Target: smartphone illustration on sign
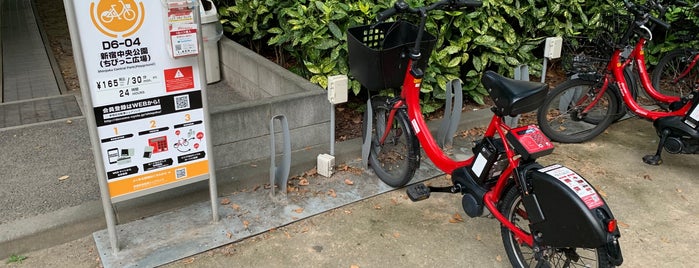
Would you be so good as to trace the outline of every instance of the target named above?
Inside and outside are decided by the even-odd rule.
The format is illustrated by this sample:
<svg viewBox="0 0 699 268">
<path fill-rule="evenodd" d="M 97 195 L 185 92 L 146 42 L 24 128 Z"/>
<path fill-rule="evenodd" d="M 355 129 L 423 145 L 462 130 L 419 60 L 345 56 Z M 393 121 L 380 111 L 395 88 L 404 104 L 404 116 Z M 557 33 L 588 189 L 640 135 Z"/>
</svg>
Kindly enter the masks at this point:
<svg viewBox="0 0 699 268">
<path fill-rule="evenodd" d="M 119 158 L 119 149 L 117 148 L 112 148 L 107 151 L 108 158 L 109 164 L 116 164 Z"/>
</svg>

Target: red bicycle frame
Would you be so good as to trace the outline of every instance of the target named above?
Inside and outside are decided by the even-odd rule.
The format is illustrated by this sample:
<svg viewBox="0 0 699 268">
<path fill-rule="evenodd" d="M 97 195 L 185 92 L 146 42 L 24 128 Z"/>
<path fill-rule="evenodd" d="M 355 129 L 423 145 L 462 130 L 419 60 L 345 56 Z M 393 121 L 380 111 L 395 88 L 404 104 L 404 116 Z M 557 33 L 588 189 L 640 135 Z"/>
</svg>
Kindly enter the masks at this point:
<svg viewBox="0 0 699 268">
<path fill-rule="evenodd" d="M 471 165 L 474 160 L 474 156 L 464 161 L 457 161 L 452 159 L 445 154 L 436 142 L 427 125 L 422 115 L 419 96 L 422 79 L 414 77 L 409 67 L 406 72 L 401 95 L 401 100 L 397 101 L 390 113 L 387 122 L 386 130 L 391 127 L 396 111 L 404 106 L 407 106 L 408 116 L 411 124 L 418 139 L 429 159 L 434 163 L 436 167 L 448 174 L 452 174 L 455 169 Z M 503 192 L 513 174 L 514 169 L 519 166 L 519 158 L 515 159 L 515 155 L 514 151 L 506 141 L 504 145 L 509 164 L 501 174 L 495 186 L 488 191 L 484 198 L 484 202 L 489 211 L 506 227 L 514 233 L 518 240 L 530 246 L 533 246 L 533 237 L 521 229 L 516 226 L 500 213 L 497 206 Z M 492 137 L 496 134 L 504 138 L 506 131 L 512 130 L 503 120 L 503 118 L 494 114 L 484 135 L 486 137 Z M 386 131 L 379 141 L 383 143 L 388 135 Z M 408 60 L 408 66 L 412 67 L 412 60 Z"/>
<path fill-rule="evenodd" d="M 651 98 L 664 103 L 671 103 L 680 100 L 681 97 L 664 95 L 656 90 L 652 84 L 646 67 L 643 47 L 647 40 L 641 36 L 637 42 L 629 57 L 623 61 L 621 59 L 622 50 L 618 49 L 615 50 L 607 67 L 608 72 L 604 77 L 603 85 L 601 93 L 608 89 L 608 83 L 612 81 L 616 82 L 623 101 L 632 112 L 642 117 L 653 121 L 661 117 L 676 116 L 684 116 L 691 107 L 691 103 L 688 103 L 679 110 L 667 112 L 659 111 L 653 111 L 643 108 L 634 100 L 623 73 L 625 68 L 633 62 L 637 67 L 642 86 L 644 90 Z M 588 106 L 585 110 L 591 109 L 596 103 L 597 99 Z M 609 76 L 610 71 L 613 76 Z M 598 99 L 602 94 L 598 94 Z"/>
</svg>

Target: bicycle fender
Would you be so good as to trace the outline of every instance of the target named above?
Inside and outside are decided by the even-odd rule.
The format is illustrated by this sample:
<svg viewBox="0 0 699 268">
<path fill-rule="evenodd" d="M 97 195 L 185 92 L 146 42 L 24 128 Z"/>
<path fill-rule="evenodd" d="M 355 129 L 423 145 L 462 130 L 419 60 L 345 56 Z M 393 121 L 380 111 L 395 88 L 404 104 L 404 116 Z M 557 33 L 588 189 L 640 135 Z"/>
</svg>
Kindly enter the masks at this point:
<svg viewBox="0 0 699 268">
<path fill-rule="evenodd" d="M 620 234 L 617 227 L 611 233 L 607 230 L 608 223 L 614 219 L 613 214 L 603 199 L 591 185 L 581 176 L 567 167 L 560 165 L 553 165 L 528 172 L 529 181 L 531 185 L 531 193 L 523 198 L 524 205 L 529 215 L 531 233 L 540 240 L 543 245 L 557 247 L 573 247 L 596 248 L 609 245 L 615 243 Z"/>
</svg>

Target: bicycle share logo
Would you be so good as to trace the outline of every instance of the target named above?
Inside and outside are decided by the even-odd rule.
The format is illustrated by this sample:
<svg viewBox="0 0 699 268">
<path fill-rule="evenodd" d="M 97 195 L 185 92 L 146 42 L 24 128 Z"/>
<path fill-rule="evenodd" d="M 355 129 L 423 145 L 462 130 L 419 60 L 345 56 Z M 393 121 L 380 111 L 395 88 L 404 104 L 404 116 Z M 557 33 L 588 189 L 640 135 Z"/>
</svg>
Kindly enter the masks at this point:
<svg viewBox="0 0 699 268">
<path fill-rule="evenodd" d="M 94 1 L 90 5 L 90 14 L 93 24 L 97 29 L 108 37 L 115 38 L 119 36 L 123 37 L 127 37 L 139 30 L 143 23 L 145 16 L 145 8 L 142 2 L 137 3 L 136 0 L 99 0 L 96 5 Z"/>
</svg>

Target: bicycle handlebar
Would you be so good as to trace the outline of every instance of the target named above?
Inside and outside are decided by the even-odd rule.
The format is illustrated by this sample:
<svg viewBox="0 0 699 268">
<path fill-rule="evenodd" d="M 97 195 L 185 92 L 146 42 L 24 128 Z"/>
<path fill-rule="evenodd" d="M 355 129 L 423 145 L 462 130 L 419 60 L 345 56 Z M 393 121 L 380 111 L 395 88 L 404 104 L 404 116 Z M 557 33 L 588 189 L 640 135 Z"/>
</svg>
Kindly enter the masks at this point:
<svg viewBox="0 0 699 268">
<path fill-rule="evenodd" d="M 681 7 L 686 7 L 690 5 L 687 2 L 683 1 L 673 1 L 674 4 Z"/>
<path fill-rule="evenodd" d="M 465 8 L 475 8 L 480 7 L 484 4 L 480 1 L 472 0 L 453 0 L 449 3 L 445 9 L 450 11 L 453 10 L 457 10 Z"/>
<path fill-rule="evenodd" d="M 412 8 L 403 0 L 397 0 L 393 7 L 386 10 L 380 12 L 377 16 L 377 21 L 381 22 L 397 14 L 406 13 L 415 14 L 423 16 L 425 13 L 436 9 L 450 11 L 458 10 L 470 7 L 478 7 L 482 6 L 482 2 L 475 0 L 442 0 L 425 7 L 416 8 Z"/>
<path fill-rule="evenodd" d="M 645 25 L 649 20 L 655 25 L 651 27 L 659 26 L 666 30 L 670 28 L 670 24 L 662 20 L 655 17 L 650 14 L 651 9 L 659 10 L 660 16 L 664 16 L 667 9 L 660 4 L 653 1 L 646 2 L 647 6 L 640 5 L 636 5 L 627 0 L 623 0 L 625 7 L 634 14 L 635 18 L 631 25 L 630 24 L 624 35 L 620 41 L 624 44 L 628 43 L 636 29 L 640 29 L 644 31 L 648 31 L 649 36 L 651 33 Z M 646 38 L 652 38 L 652 34 L 651 37 Z"/>
<path fill-rule="evenodd" d="M 399 10 L 408 10 L 409 6 L 406 2 L 402 1 L 397 1 L 392 8 L 379 12 L 377 16 L 377 21 L 381 22 L 393 16 L 398 13 Z"/>
<path fill-rule="evenodd" d="M 657 18 L 651 16 L 651 17 L 648 18 L 657 26 L 661 27 L 665 30 L 669 29 L 670 28 L 670 24 Z"/>
<path fill-rule="evenodd" d="M 665 29 L 669 29 L 670 25 L 662 20 L 650 15 L 650 10 L 653 9 L 658 10 L 661 16 L 663 16 L 667 10 L 667 8 L 661 5 L 659 2 L 649 1 L 647 3 L 648 6 L 636 5 L 632 3 L 627 0 L 623 0 L 627 9 L 636 15 L 636 21 L 645 24 L 649 20 L 655 24 Z"/>
</svg>

